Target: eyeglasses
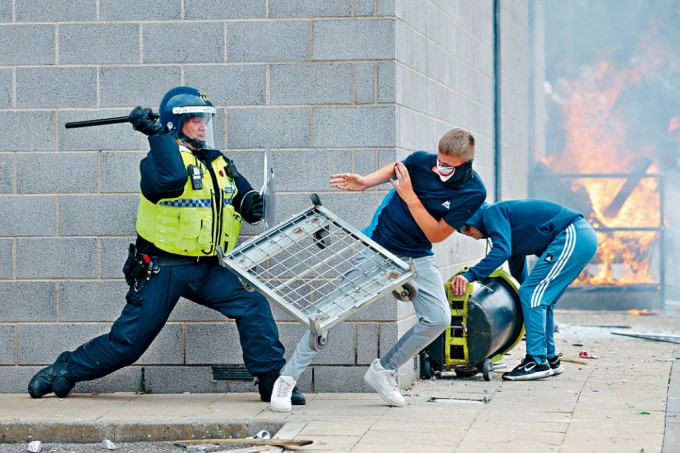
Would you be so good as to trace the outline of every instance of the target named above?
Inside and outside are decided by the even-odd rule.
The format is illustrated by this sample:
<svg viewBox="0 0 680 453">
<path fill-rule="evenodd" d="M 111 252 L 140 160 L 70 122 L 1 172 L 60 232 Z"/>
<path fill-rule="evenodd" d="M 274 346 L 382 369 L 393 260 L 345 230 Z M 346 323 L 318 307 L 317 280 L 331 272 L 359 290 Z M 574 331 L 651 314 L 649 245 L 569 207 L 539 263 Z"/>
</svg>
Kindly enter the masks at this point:
<svg viewBox="0 0 680 453">
<path fill-rule="evenodd" d="M 470 230 L 470 226 L 466 224 L 464 224 L 460 229 L 461 232 L 464 233 L 468 232 Z"/>
</svg>

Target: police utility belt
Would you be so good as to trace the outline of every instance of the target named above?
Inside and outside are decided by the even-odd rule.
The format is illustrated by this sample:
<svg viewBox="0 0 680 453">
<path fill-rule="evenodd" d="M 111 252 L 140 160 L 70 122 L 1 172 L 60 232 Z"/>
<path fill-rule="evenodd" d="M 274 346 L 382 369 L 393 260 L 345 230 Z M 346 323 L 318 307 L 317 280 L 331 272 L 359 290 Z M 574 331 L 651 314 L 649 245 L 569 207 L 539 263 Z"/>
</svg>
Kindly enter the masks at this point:
<svg viewBox="0 0 680 453">
<path fill-rule="evenodd" d="M 218 259 L 214 256 L 198 257 L 161 257 L 149 256 L 138 252 L 135 245 L 130 243 L 128 256 L 123 268 L 123 272 L 127 283 L 135 292 L 140 292 L 152 276 L 159 274 L 161 266 L 172 266 L 192 264 L 209 261 L 215 261 Z"/>
</svg>

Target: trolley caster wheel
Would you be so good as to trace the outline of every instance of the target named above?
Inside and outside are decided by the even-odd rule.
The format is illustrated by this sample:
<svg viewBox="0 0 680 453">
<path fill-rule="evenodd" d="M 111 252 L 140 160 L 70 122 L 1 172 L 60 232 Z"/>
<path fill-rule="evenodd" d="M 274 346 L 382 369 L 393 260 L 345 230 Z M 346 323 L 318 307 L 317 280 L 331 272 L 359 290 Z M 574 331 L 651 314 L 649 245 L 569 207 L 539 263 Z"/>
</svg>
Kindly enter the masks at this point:
<svg viewBox="0 0 680 453">
<path fill-rule="evenodd" d="M 404 302 L 410 302 L 417 296 L 418 288 L 415 282 L 408 282 L 396 288 L 392 293 L 395 298 Z"/>
<path fill-rule="evenodd" d="M 325 332 L 315 337 L 310 335 L 309 341 L 309 345 L 311 349 L 315 351 L 320 351 L 324 349 L 327 344 L 328 340 L 328 332 Z"/>
<path fill-rule="evenodd" d="M 311 201 L 314 206 L 320 206 L 321 204 L 320 198 L 317 193 L 312 193 L 310 197 Z"/>
<path fill-rule="evenodd" d="M 254 290 L 254 288 L 247 282 L 240 278 L 239 279 L 239 280 L 243 287 L 249 292 L 253 292 Z"/>
<path fill-rule="evenodd" d="M 482 367 L 482 371 L 483 377 L 485 381 L 491 381 L 493 378 L 493 370 L 494 368 L 493 363 L 491 359 L 485 359 L 485 360 Z"/>
</svg>

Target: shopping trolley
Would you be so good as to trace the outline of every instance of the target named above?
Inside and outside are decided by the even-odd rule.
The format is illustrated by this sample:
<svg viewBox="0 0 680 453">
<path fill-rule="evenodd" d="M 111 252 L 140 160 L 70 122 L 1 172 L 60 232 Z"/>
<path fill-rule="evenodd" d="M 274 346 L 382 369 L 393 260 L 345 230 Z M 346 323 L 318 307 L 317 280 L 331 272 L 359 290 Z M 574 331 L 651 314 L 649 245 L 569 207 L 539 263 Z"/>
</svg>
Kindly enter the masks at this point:
<svg viewBox="0 0 680 453">
<path fill-rule="evenodd" d="M 311 194 L 312 207 L 250 239 L 226 254 L 218 248 L 219 263 L 237 275 L 242 284 L 249 290 L 256 290 L 285 311 L 311 331 L 310 348 L 320 351 L 326 345 L 329 329 L 391 291 L 398 300 L 409 301 L 417 294 L 417 288 L 412 279 L 418 276 L 414 262 L 407 263 L 385 249 L 322 206 L 318 195 Z"/>
</svg>

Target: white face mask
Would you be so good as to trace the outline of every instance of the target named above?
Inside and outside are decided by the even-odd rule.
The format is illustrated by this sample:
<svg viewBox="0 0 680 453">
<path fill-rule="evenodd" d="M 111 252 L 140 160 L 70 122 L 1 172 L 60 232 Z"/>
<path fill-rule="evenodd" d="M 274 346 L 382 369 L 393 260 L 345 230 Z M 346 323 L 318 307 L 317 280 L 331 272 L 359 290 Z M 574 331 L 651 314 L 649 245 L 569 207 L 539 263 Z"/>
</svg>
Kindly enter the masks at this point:
<svg viewBox="0 0 680 453">
<path fill-rule="evenodd" d="M 445 182 L 451 178 L 454 174 L 456 169 L 455 167 L 447 166 L 443 166 L 440 162 L 438 158 L 437 159 L 437 168 L 439 173 L 440 181 Z"/>
</svg>

